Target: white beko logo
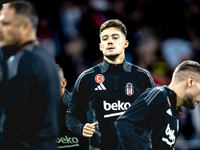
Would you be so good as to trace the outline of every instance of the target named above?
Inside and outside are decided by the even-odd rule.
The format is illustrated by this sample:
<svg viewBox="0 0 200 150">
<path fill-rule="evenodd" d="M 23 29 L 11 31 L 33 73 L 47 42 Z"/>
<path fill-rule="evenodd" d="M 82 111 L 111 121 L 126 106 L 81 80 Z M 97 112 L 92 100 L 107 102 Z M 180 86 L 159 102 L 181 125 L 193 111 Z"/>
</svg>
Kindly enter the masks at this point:
<svg viewBox="0 0 200 150">
<path fill-rule="evenodd" d="M 104 114 L 104 118 L 112 117 L 114 116 L 118 116 L 122 114 L 123 114 L 124 110 L 128 109 L 128 107 L 132 106 L 131 105 L 130 102 L 121 102 L 119 99 L 118 101 L 111 104 L 105 101 L 103 101 L 103 106 L 105 111 L 109 111 L 111 110 L 116 111 L 123 110 L 122 112 L 113 113 L 105 115 Z"/>
<path fill-rule="evenodd" d="M 62 146 L 58 146 L 59 149 L 64 148 L 78 147 L 79 145 L 79 139 L 76 137 L 72 137 L 64 136 L 66 137 L 61 137 L 56 139 L 56 141 L 59 145 L 61 143 L 65 145 Z"/>
<path fill-rule="evenodd" d="M 163 141 L 167 143 L 171 148 L 175 142 L 176 137 L 175 136 L 175 130 L 171 130 L 170 128 L 170 124 L 168 124 L 166 129 L 165 132 L 165 133 L 168 137 L 168 139 L 163 137 L 162 140 Z"/>
</svg>

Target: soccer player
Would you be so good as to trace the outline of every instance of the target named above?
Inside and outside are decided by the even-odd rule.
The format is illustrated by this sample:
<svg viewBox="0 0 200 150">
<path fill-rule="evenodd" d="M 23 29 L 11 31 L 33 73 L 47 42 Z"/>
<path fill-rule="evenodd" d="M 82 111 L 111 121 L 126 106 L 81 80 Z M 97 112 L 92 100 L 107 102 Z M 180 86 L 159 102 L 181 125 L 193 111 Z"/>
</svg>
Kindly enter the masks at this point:
<svg viewBox="0 0 200 150">
<path fill-rule="evenodd" d="M 188 60 L 178 65 L 175 70 L 173 74 L 172 80 L 169 86 L 164 86 L 152 88 L 149 88 L 142 94 L 140 96 L 115 122 L 115 126 L 117 130 L 121 146 L 118 150 L 172 150 L 177 138 L 180 133 L 181 129 L 181 123 L 178 114 L 181 110 L 181 105 L 189 109 L 194 109 L 196 105 L 200 102 L 200 64 L 194 61 Z"/>
<path fill-rule="evenodd" d="M 116 130 L 114 126 L 114 122 L 118 116 L 122 114 L 140 94 L 144 92 L 146 88 L 155 87 L 155 84 L 149 72 L 137 66 L 130 63 L 125 60 L 125 48 L 128 47 L 128 40 L 126 40 L 127 31 L 125 25 L 121 21 L 112 19 L 107 21 L 101 25 L 100 30 L 100 50 L 102 51 L 104 60 L 103 62 L 83 72 L 78 78 L 74 86 L 72 98 L 70 102 L 66 117 L 66 124 L 68 128 L 77 134 L 86 137 L 92 137 L 91 140 L 95 137 L 96 136 L 98 140 L 98 142 L 101 142 L 100 150 L 116 150 L 118 146 L 118 142 L 117 134 Z M 90 111 L 93 116 L 93 119 L 87 120 L 85 113 L 86 111 Z M 97 126 L 100 132 L 100 133 L 96 135 L 95 128 Z M 101 138 L 98 136 L 101 135 Z"/>
<path fill-rule="evenodd" d="M 65 88 L 67 84 L 67 80 L 64 78 L 64 74 L 62 68 L 58 65 L 57 67 L 60 81 L 61 99 L 59 99 L 60 101 L 58 112 L 59 124 L 59 129 L 60 133 L 56 140 L 58 147 L 59 150 L 88 150 L 88 141 L 83 137 L 78 136 L 67 128 L 65 124 L 65 121 L 66 111 L 68 107 L 69 102 L 71 98 L 72 94 Z"/>
<path fill-rule="evenodd" d="M 58 100 L 60 97 L 60 86 L 59 77 L 57 71 L 56 64 L 39 43 L 36 36 L 38 19 L 36 11 L 31 3 L 24 1 L 15 1 L 4 4 L 3 5 L 0 16 L 0 45 L 4 54 L 8 58 L 5 64 L 5 68 L 3 76 L 5 95 L 4 107 L 5 113 L 5 120 L 3 134 L 3 140 L 1 150 L 56 150 L 57 148 L 56 138 L 59 132 L 58 119 Z"/>
</svg>

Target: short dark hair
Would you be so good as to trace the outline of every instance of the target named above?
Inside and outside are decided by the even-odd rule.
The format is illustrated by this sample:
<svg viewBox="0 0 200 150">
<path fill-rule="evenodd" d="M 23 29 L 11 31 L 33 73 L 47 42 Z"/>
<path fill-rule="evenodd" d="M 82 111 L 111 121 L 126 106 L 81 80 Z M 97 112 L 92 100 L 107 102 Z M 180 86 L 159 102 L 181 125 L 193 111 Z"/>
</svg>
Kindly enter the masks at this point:
<svg viewBox="0 0 200 150">
<path fill-rule="evenodd" d="M 179 81 L 185 80 L 189 74 L 192 75 L 193 75 L 197 78 L 199 78 L 200 70 L 200 64 L 198 62 L 191 60 L 188 60 L 184 61 L 178 65 L 174 71 L 173 75 L 175 79 L 176 77 L 178 80 Z"/>
<path fill-rule="evenodd" d="M 10 3 L 3 4 L 3 8 L 1 9 L 4 9 L 4 4 L 6 8 L 15 8 L 15 14 L 18 14 L 23 15 L 30 19 L 31 22 L 34 29 L 37 29 L 38 20 L 38 16 L 37 12 L 35 8 L 32 4 L 33 3 L 31 3 L 27 1 L 15 1 L 11 2 L 8 2 Z"/>
<path fill-rule="evenodd" d="M 109 20 L 103 23 L 100 28 L 100 35 L 102 31 L 108 28 L 113 27 L 114 27 L 120 30 L 125 36 L 126 38 L 127 34 L 127 30 L 125 26 L 120 20 L 116 19 L 113 19 Z"/>
<path fill-rule="evenodd" d="M 198 62 L 190 60 L 185 60 L 187 61 L 184 61 L 176 67 L 175 71 L 179 72 L 180 71 L 191 70 L 189 71 L 199 72 L 200 74 L 200 64 Z"/>
<path fill-rule="evenodd" d="M 58 64 L 56 64 L 57 68 L 57 73 L 58 71 L 60 81 L 62 81 L 62 80 L 64 77 L 64 72 L 62 67 Z"/>
</svg>

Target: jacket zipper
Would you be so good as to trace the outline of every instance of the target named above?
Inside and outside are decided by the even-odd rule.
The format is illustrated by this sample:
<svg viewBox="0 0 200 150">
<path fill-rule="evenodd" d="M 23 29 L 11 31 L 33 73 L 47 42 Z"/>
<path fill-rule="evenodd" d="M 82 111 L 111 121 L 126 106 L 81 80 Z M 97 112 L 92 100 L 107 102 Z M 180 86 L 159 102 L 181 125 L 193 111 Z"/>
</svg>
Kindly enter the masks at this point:
<svg viewBox="0 0 200 150">
<path fill-rule="evenodd" d="M 116 68 L 117 70 L 117 65 L 115 65 L 115 90 L 118 90 L 117 81 L 117 73 Z"/>
</svg>

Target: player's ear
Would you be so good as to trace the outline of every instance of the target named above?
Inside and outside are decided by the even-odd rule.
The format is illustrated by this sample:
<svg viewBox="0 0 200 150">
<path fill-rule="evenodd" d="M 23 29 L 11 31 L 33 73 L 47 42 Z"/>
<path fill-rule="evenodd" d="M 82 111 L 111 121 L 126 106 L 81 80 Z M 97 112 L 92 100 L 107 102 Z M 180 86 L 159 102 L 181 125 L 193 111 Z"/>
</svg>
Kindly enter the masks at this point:
<svg viewBox="0 0 200 150">
<path fill-rule="evenodd" d="M 22 33 L 26 34 L 28 31 L 29 33 L 29 31 L 31 27 L 31 23 L 27 21 L 21 21 L 21 26 L 20 31 L 21 29 Z"/>
<path fill-rule="evenodd" d="M 129 41 L 127 40 L 125 40 L 124 47 L 124 49 L 128 47 L 129 43 Z"/>
<path fill-rule="evenodd" d="M 62 88 L 65 88 L 67 84 L 67 81 L 64 77 L 62 80 L 62 86 L 61 84 Z"/>
<path fill-rule="evenodd" d="M 194 82 L 194 77 L 193 76 L 189 76 L 187 80 L 188 86 L 188 88 L 191 88 L 193 86 Z"/>
<path fill-rule="evenodd" d="M 100 42 L 99 45 L 100 51 L 102 51 L 102 47 Z"/>
</svg>

